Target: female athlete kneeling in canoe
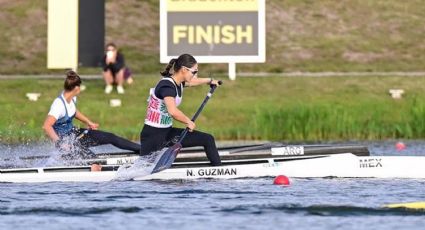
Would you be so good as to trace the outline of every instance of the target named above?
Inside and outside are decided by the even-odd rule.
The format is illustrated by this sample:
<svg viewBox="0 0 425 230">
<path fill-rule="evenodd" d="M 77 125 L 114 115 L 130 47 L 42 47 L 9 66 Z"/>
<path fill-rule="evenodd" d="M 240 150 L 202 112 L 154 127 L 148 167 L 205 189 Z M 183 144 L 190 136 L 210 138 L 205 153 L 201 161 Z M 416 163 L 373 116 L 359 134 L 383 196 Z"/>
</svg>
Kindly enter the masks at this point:
<svg viewBox="0 0 425 230">
<path fill-rule="evenodd" d="M 64 84 L 64 90 L 53 102 L 43 126 L 44 131 L 55 144 L 55 145 L 61 152 L 82 155 L 83 157 L 87 157 L 92 154 L 88 148 L 92 146 L 107 144 L 111 144 L 119 148 L 132 151 L 138 153 L 140 152 L 140 145 L 115 135 L 111 133 L 98 130 L 99 124 L 93 122 L 76 108 L 76 98 L 80 93 L 81 80 L 77 73 L 73 71 L 68 71 L 66 74 L 66 78 Z M 73 124 L 74 117 L 87 125 L 88 129 L 80 128 L 76 128 Z"/>
<path fill-rule="evenodd" d="M 199 131 L 195 131 L 195 123 L 178 108 L 182 100 L 184 87 L 202 85 L 219 85 L 217 80 L 210 78 L 197 78 L 198 66 L 197 62 L 193 56 L 189 54 L 182 54 L 176 59 L 172 59 L 161 74 L 164 77 L 159 81 L 155 87 L 150 90 L 150 95 L 148 101 L 147 111 L 143 128 L 140 135 L 141 151 L 141 155 L 147 155 L 153 152 L 161 149 L 182 133 L 183 129 L 171 127 L 174 119 L 184 124 L 190 130 L 186 137 L 182 142 L 182 147 L 203 146 L 208 158 L 213 166 L 221 165 L 221 161 L 216 146 L 214 138 L 212 135 Z M 172 73 L 169 71 L 173 69 Z"/>
</svg>

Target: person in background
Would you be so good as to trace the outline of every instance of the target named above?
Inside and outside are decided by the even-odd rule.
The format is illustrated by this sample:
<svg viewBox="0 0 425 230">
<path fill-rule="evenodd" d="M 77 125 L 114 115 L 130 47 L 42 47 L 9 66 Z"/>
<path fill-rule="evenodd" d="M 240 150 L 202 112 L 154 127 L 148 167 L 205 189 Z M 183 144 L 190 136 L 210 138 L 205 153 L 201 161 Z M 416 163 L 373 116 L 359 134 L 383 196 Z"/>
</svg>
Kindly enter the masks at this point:
<svg viewBox="0 0 425 230">
<path fill-rule="evenodd" d="M 77 97 L 80 93 L 80 86 L 82 82 L 76 71 L 68 71 L 66 74 L 66 78 L 64 84 L 64 90 L 53 102 L 50 108 L 50 110 L 44 122 L 43 127 L 44 131 L 50 139 L 54 142 L 56 147 L 63 153 L 73 153 L 74 150 L 80 152 L 77 154 L 85 156 L 92 154 L 88 148 L 92 146 L 107 144 L 111 144 L 119 148 L 132 151 L 138 153 L 140 152 L 140 145 L 115 135 L 111 133 L 98 130 L 99 124 L 94 122 L 76 108 Z M 73 124 L 74 117 L 87 125 L 87 129 L 81 128 L 76 128 Z M 77 149 L 73 148 L 78 145 Z"/>
<path fill-rule="evenodd" d="M 106 94 L 110 94 L 112 92 L 114 83 L 117 87 L 117 92 L 120 94 L 124 94 L 124 89 L 123 84 L 125 80 L 129 84 L 133 83 L 133 78 L 132 78 L 130 70 L 125 66 L 125 62 L 123 54 L 119 52 L 117 46 L 113 43 L 108 43 L 105 50 L 105 54 L 102 60 L 103 73 L 103 77 L 106 83 L 105 92 Z"/>
<path fill-rule="evenodd" d="M 174 138 L 182 133 L 183 129 L 172 127 L 173 119 L 185 124 L 189 131 L 186 137 L 182 142 L 182 147 L 203 146 L 207 156 L 213 166 L 221 165 L 221 160 L 216 147 L 215 141 L 213 136 L 207 133 L 195 131 L 195 123 L 186 115 L 181 111 L 178 107 L 182 101 L 184 87 L 202 85 L 218 85 L 218 81 L 211 78 L 197 78 L 198 66 L 197 62 L 193 56 L 189 54 L 182 54 L 177 59 L 173 58 L 161 74 L 163 77 L 150 92 L 147 111 L 143 128 L 140 135 L 141 151 L 141 155 L 147 155 L 164 147 L 164 143 L 171 142 Z M 173 72 L 169 71 L 173 68 Z"/>
</svg>

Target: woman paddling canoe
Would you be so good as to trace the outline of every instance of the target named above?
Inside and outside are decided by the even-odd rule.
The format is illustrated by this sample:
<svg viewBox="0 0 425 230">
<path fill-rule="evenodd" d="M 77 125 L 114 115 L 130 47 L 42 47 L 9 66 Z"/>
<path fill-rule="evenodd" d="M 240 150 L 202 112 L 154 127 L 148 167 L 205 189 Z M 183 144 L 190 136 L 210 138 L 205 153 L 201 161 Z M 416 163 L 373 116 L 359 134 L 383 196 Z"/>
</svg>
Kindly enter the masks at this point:
<svg viewBox="0 0 425 230">
<path fill-rule="evenodd" d="M 155 87 L 150 90 L 150 95 L 148 101 L 148 105 L 144 125 L 140 135 L 141 151 L 141 155 L 147 155 L 164 147 L 182 133 L 183 129 L 171 127 L 174 119 L 184 124 L 190 130 L 182 143 L 182 147 L 203 146 L 207 156 L 213 166 L 221 165 L 221 161 L 215 143 L 214 137 L 209 134 L 195 130 L 196 126 L 194 122 L 178 108 L 182 101 L 184 87 L 203 85 L 219 85 L 218 81 L 211 78 L 197 78 L 198 66 L 197 62 L 193 56 L 189 54 L 182 54 L 176 59 L 171 59 L 169 63 L 161 74 L 164 77 L 159 81 Z M 172 73 L 169 71 L 173 69 Z"/>
<path fill-rule="evenodd" d="M 55 99 L 45 120 L 43 127 L 44 130 L 51 140 L 55 142 L 55 146 L 62 152 L 74 154 L 82 154 L 86 157 L 91 153 L 88 149 L 88 147 L 105 144 L 111 144 L 119 148 L 132 151 L 138 153 L 140 152 L 140 145 L 115 135 L 111 133 L 98 130 L 99 125 L 91 120 L 76 108 L 76 98 L 80 93 L 81 80 L 77 73 L 73 71 L 68 71 L 66 74 L 66 78 L 64 84 L 64 91 Z M 88 129 L 76 128 L 73 124 L 74 117 L 87 125 Z"/>
</svg>

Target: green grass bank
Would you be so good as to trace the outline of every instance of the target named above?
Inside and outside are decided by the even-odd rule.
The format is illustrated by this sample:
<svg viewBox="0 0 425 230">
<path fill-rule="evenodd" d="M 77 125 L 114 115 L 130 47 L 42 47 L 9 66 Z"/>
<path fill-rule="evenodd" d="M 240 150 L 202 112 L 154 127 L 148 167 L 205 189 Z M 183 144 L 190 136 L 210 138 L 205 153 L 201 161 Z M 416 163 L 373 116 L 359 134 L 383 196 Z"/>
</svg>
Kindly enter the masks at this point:
<svg viewBox="0 0 425 230">
<path fill-rule="evenodd" d="M 307 0 L 266 0 L 266 63 L 250 64 L 237 64 L 237 72 L 280 72 L 309 71 L 313 72 L 330 71 L 424 71 L 425 56 L 424 33 L 425 3 L 421 0 L 402 1 L 398 0 L 323 0 L 319 1 Z M 47 70 L 47 0 L 1 0 L 0 5 L 2 11 L 0 15 L 0 66 L 0 74 L 30 74 L 61 73 L 62 70 Z M 156 73 L 162 66 L 159 62 L 159 0 L 122 0 L 118 1 L 106 0 L 105 22 L 106 26 L 106 42 L 114 41 L 120 46 L 126 57 L 128 64 L 136 74 Z M 227 72 L 227 64 L 215 64 L 204 66 L 216 72 Z M 79 73 L 99 73 L 99 68 L 81 68 Z"/>
<path fill-rule="evenodd" d="M 346 140 L 374 140 L 399 138 L 408 139 L 425 138 L 425 77 L 389 77 L 241 77 L 234 81 L 224 80 L 224 85 L 218 89 L 196 122 L 198 129 L 212 133 L 218 140 L 277 140 L 306 142 L 311 141 Z M 45 139 L 41 127 L 52 102 L 61 91 L 63 81 L 58 79 L 39 80 L 33 79 L 0 80 L 0 143 L 8 143 L 40 141 Z M 89 80 L 83 81 L 87 88 L 79 97 L 78 108 L 101 125 L 101 129 L 113 132 L 133 140 L 138 140 L 145 113 L 148 91 L 157 81 L 159 77 L 138 75 L 134 84 L 126 88 L 126 95 L 118 95 L 115 91 L 110 95 L 103 94 L 103 80 Z M 185 89 L 184 100 L 181 109 L 189 115 L 193 114 L 199 106 L 208 90 L 207 86 Z M 406 91 L 402 99 L 396 100 L 390 97 L 388 90 L 394 88 L 400 88 Z M 37 102 L 30 101 L 24 96 L 28 92 L 43 93 Z M 114 108 L 109 106 L 109 99 L 120 98 L 123 106 Z"/>
</svg>

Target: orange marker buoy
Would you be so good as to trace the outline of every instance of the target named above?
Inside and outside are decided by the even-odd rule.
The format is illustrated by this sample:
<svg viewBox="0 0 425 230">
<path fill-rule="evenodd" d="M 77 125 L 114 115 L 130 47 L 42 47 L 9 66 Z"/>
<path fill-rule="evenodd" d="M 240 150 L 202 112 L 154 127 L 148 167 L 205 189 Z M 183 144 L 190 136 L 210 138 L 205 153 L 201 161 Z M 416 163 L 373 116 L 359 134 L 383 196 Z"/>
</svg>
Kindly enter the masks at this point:
<svg viewBox="0 0 425 230">
<path fill-rule="evenodd" d="M 402 142 L 397 142 L 395 146 L 398 151 L 404 150 L 406 147 L 406 145 Z"/>
<path fill-rule="evenodd" d="M 289 186 L 290 184 L 289 178 L 283 175 L 278 175 L 274 180 L 273 184 L 276 185 L 282 185 Z"/>
</svg>

